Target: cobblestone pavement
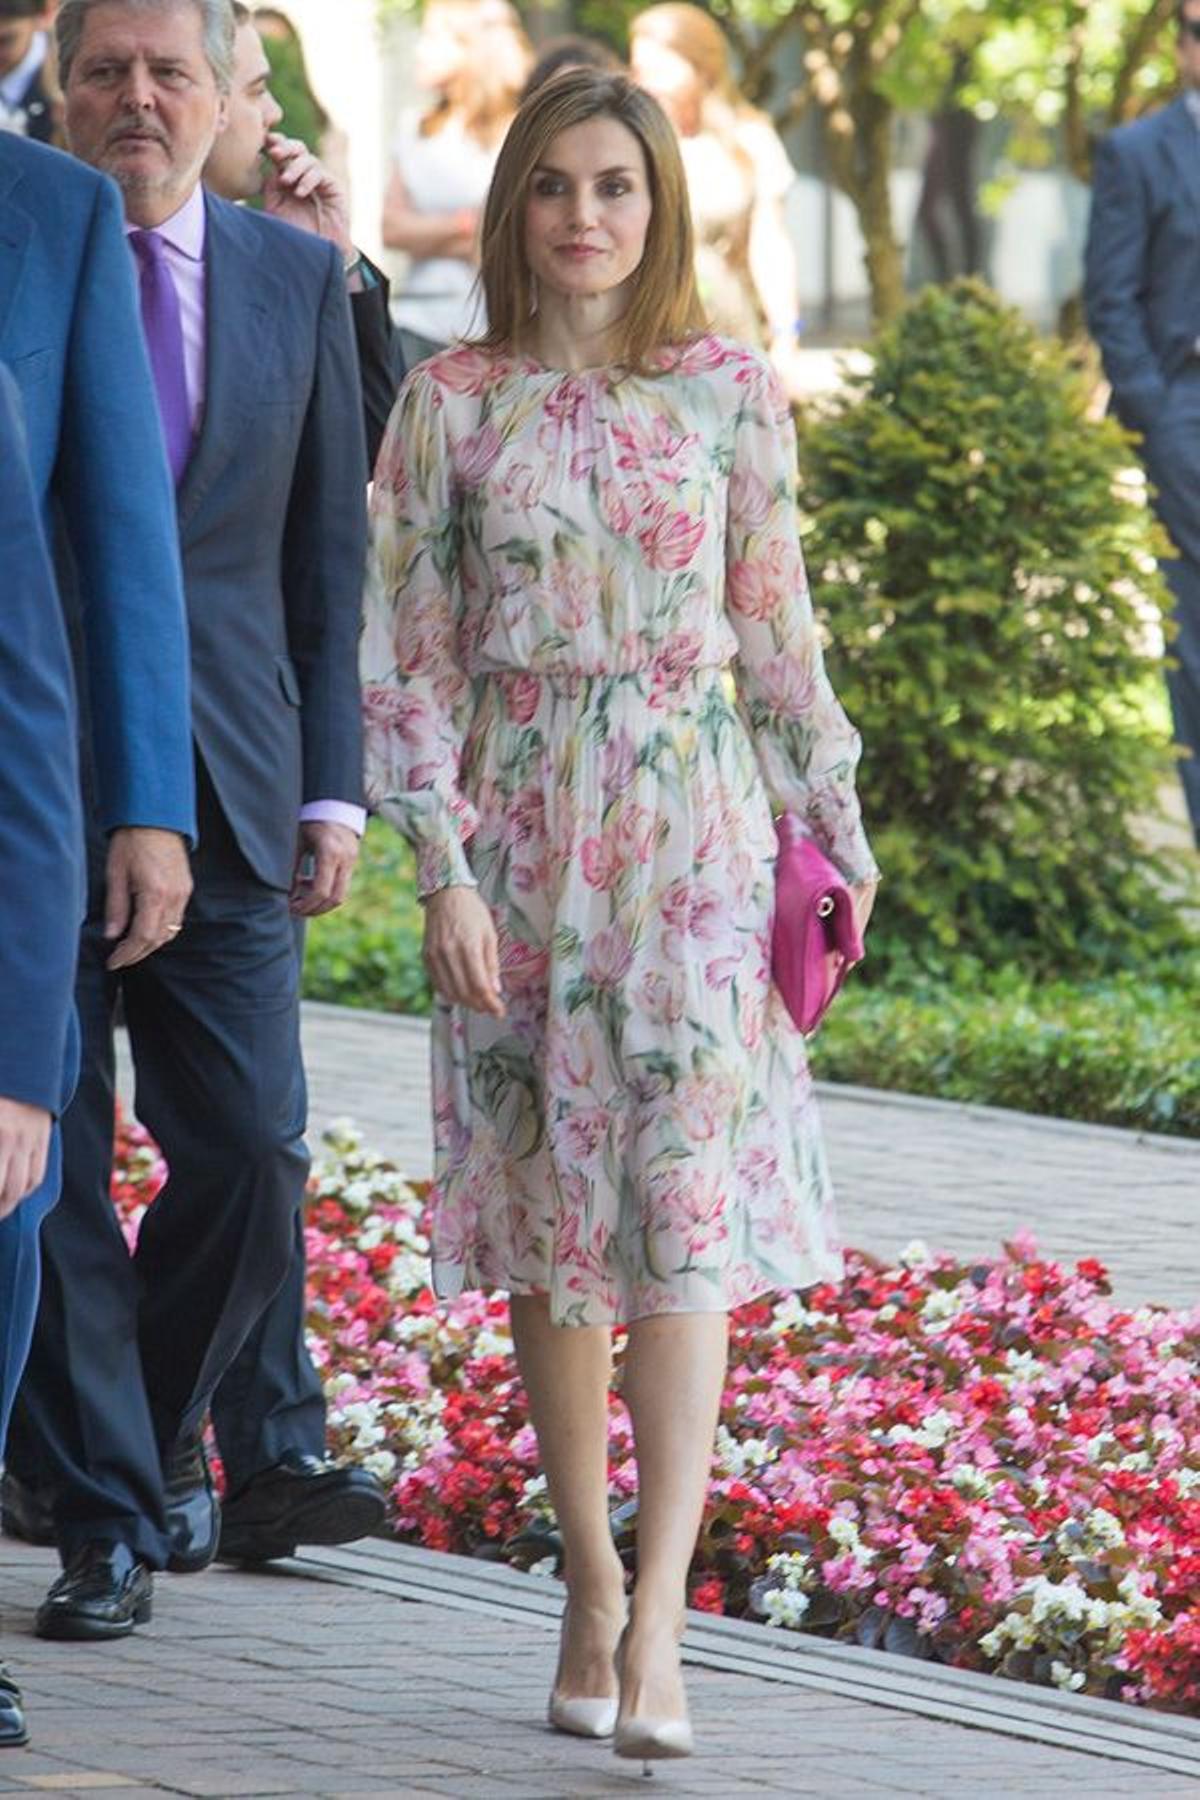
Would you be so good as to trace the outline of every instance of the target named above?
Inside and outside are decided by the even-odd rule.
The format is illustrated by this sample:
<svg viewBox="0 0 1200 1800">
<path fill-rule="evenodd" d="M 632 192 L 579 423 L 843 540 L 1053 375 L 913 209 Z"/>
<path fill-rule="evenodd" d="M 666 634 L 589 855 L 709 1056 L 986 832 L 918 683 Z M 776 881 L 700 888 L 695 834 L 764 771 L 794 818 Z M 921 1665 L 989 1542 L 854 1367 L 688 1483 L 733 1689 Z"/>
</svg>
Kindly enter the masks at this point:
<svg viewBox="0 0 1200 1800">
<path fill-rule="evenodd" d="M 1115 1291 L 1124 1302 L 1193 1305 L 1200 1299 L 1200 1142 L 1165 1138 L 847 1088 L 823 1088 L 822 1107 L 846 1241 L 881 1255 L 893 1255 L 912 1238 L 965 1254 L 990 1254 L 1018 1228 L 1033 1229 L 1045 1253 L 1067 1259 L 1096 1255 L 1111 1268 Z M 353 1116 L 369 1140 L 414 1176 L 429 1173 L 431 1156 L 428 1109 L 427 1029 L 422 1022 L 323 1006 L 308 1006 L 304 1021 L 315 1139 L 332 1117 Z"/>
<path fill-rule="evenodd" d="M 1197 1778 L 894 1711 L 887 1707 L 706 1669 L 688 1671 L 699 1753 L 689 1764 L 662 1765 L 650 1786 L 637 1765 L 617 1763 L 608 1747 L 563 1738 L 546 1729 L 542 1711 L 554 1664 L 554 1635 L 544 1622 L 496 1618 L 305 1578 L 302 1563 L 260 1575 L 216 1568 L 199 1577 L 158 1578 L 154 1622 L 121 1642 L 100 1646 L 43 1643 L 31 1636 L 32 1613 L 52 1573 L 52 1555 L 0 1540 L 4 1648 L 24 1683 L 35 1739 L 29 1750 L 0 1752 L 0 1794 L 250 1796 L 442 1796 L 457 1800 L 567 1800 L 579 1797 L 792 1795 L 824 1800 L 903 1795 L 963 1800 L 1056 1800 L 1065 1793 L 1120 1800 L 1132 1789 L 1155 1797 L 1195 1795 Z"/>
</svg>

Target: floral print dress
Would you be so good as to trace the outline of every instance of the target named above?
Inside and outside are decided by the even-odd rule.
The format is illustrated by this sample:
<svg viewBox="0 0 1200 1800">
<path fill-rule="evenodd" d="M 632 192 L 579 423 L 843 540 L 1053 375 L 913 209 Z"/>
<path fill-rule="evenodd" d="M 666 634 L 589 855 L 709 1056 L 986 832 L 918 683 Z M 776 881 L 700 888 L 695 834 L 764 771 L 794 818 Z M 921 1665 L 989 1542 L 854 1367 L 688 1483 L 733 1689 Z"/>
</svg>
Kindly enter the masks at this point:
<svg viewBox="0 0 1200 1800">
<path fill-rule="evenodd" d="M 460 347 L 421 365 L 405 382 L 375 476 L 373 573 L 364 646 L 368 799 L 416 845 L 421 893 L 476 883 L 497 921 L 507 1016 L 501 1020 L 437 1003 L 433 1031 L 435 1129 L 434 1284 L 444 1297 L 473 1286 L 548 1295 L 556 1323 L 608 1324 L 671 1311 L 723 1311 L 766 1290 L 800 1288 L 842 1272 L 831 1190 L 803 1043 L 769 978 L 776 810 L 793 810 L 851 882 L 875 874 L 853 786 L 859 743 L 825 677 L 796 530 L 794 437 L 786 403 L 765 357 L 711 335 L 665 356 L 663 372 L 641 377 L 547 369 L 531 359 Z"/>
</svg>

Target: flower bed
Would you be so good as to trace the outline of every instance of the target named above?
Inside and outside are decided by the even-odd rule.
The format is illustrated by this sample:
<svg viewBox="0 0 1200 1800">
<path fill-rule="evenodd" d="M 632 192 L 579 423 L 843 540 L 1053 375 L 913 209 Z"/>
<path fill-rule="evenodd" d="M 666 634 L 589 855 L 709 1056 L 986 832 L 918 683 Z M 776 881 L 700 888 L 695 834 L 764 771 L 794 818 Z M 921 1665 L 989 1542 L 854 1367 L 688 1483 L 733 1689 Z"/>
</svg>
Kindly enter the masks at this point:
<svg viewBox="0 0 1200 1800">
<path fill-rule="evenodd" d="M 1032 1240 L 1020 1238 L 1000 1258 L 967 1265 L 912 1244 L 893 1268 L 853 1251 L 846 1282 L 737 1312 L 711 1498 L 694 1568 L 692 1605 L 982 1670 L 1178 1710 L 1200 1711 L 1200 1313 L 1115 1306 L 1099 1261 L 1065 1269 L 1039 1258 Z M 392 1486 L 395 1534 L 434 1549 L 502 1558 L 550 1573 L 558 1548 L 500 1299 L 471 1294 L 444 1308 L 428 1292 L 422 1191 L 367 1151 L 349 1127 L 330 1138 L 328 1159 L 315 1171 L 309 1223 L 312 1349 L 326 1380 L 334 1447 L 371 1467 Z M 130 1234 L 165 1173 L 142 1133 L 122 1127 L 114 1197 Z M 621 1550 L 631 1557 L 637 1488 L 627 1416 L 615 1397 L 610 1418 L 613 1525 Z"/>
</svg>

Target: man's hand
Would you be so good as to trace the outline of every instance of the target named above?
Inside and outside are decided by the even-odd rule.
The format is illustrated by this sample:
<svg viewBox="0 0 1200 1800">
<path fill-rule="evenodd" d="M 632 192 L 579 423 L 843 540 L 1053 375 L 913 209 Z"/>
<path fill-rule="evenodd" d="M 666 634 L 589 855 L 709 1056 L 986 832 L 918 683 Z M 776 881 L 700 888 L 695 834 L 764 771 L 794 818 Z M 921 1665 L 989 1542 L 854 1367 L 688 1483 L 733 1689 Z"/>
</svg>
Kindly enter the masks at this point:
<svg viewBox="0 0 1200 1800">
<path fill-rule="evenodd" d="M 264 151 L 272 166 L 263 188 L 264 207 L 267 212 L 298 228 L 312 233 L 337 245 L 344 258 L 351 256 L 354 248 L 350 229 L 349 210 L 345 193 L 339 183 L 299 140 L 287 138 L 273 132 L 268 134 Z"/>
<path fill-rule="evenodd" d="M 289 902 L 292 913 L 298 916 L 313 917 L 335 910 L 346 899 L 361 843 L 356 832 L 346 825 L 324 821 L 303 821 L 300 827 L 297 860 Z"/>
<path fill-rule="evenodd" d="M 443 999 L 498 1018 L 506 1014 L 500 978 L 498 937 L 490 908 L 474 888 L 458 885 L 435 891 L 425 903 L 424 957 L 433 987 Z"/>
<path fill-rule="evenodd" d="M 153 828 L 127 827 L 116 830 L 110 838 L 107 867 L 105 938 L 118 941 L 107 966 L 111 971 L 128 967 L 147 957 L 179 933 L 193 885 L 185 842 L 175 833 Z"/>
<path fill-rule="evenodd" d="M 8 1217 L 23 1199 L 33 1193 L 45 1177 L 52 1122 L 50 1113 L 44 1109 L 6 1098 L 0 1098 L 0 1220 Z"/>
</svg>

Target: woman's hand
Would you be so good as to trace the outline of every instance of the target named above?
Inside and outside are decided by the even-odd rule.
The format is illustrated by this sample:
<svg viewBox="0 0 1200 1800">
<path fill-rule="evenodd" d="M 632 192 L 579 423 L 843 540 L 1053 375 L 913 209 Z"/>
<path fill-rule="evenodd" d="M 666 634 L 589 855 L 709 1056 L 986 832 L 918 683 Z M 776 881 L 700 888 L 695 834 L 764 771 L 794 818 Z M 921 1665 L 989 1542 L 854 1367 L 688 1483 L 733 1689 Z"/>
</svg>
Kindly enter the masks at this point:
<svg viewBox="0 0 1200 1800">
<path fill-rule="evenodd" d="M 490 909 L 474 888 L 460 885 L 437 890 L 425 901 L 424 959 L 433 987 L 444 1000 L 496 1017 L 506 1016 L 500 981 L 498 938 Z"/>
</svg>

